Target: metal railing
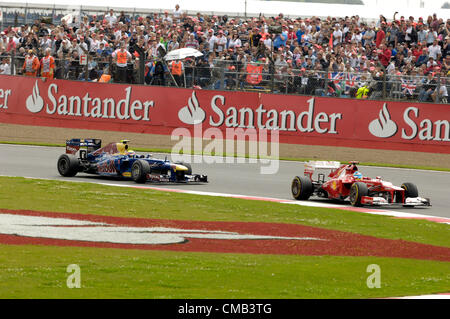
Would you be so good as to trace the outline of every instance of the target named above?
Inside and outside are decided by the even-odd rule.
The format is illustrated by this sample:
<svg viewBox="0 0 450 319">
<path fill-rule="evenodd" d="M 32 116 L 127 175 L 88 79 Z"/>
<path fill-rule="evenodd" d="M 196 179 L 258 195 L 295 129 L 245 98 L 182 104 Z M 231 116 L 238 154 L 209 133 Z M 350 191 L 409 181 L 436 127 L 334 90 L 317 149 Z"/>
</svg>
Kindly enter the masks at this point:
<svg viewBox="0 0 450 319">
<path fill-rule="evenodd" d="M 119 82 L 132 84 L 157 85 L 192 88 L 199 87 L 203 89 L 273 93 L 322 96 L 377 100 L 405 100 L 425 102 L 448 103 L 447 93 L 450 89 L 450 78 L 436 74 L 433 82 L 427 83 L 427 76 L 388 75 L 377 78 L 370 73 L 329 72 L 276 66 L 272 68 L 270 64 L 246 63 L 214 61 L 211 66 L 203 60 L 185 62 L 183 73 L 179 76 L 171 76 L 170 66 L 162 60 L 162 74 L 155 69 L 156 61 L 144 61 L 145 65 L 142 69 L 139 59 L 134 59 L 127 65 L 125 78 L 119 78 L 118 73 L 119 69 L 115 66 L 110 55 L 88 55 L 88 65 L 80 65 L 79 57 L 73 54 L 61 52 L 55 59 L 54 78 L 85 81 L 97 81 L 104 72 L 109 72 L 112 76 L 112 82 Z M 17 75 L 23 75 L 24 54 L 16 54 L 8 57 L 11 62 L 11 73 Z M 257 72 L 249 72 L 249 65 L 259 67 Z"/>
</svg>

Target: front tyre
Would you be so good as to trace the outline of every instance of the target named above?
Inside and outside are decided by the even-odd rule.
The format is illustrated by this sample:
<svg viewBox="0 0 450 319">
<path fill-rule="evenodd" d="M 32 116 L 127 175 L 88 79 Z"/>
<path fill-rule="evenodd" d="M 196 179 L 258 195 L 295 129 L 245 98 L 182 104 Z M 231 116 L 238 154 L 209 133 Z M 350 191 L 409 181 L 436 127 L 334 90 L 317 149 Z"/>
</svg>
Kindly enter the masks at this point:
<svg viewBox="0 0 450 319">
<path fill-rule="evenodd" d="M 298 200 L 308 200 L 311 195 L 313 194 L 314 188 L 311 180 L 308 178 L 304 176 L 296 176 L 293 180 L 291 186 L 291 191 L 294 198 Z"/>
<path fill-rule="evenodd" d="M 401 186 L 405 191 L 405 199 L 409 197 L 418 197 L 418 189 L 416 185 L 412 183 L 406 182 L 401 185 Z"/>
<path fill-rule="evenodd" d="M 147 181 L 147 177 L 150 172 L 150 166 L 148 162 L 144 160 L 140 159 L 138 159 L 132 164 L 131 171 L 132 179 L 137 183 L 144 183 Z"/>
<path fill-rule="evenodd" d="M 79 172 L 80 168 L 79 159 L 75 156 L 71 154 L 64 154 L 59 157 L 57 164 L 58 171 L 62 176 L 67 177 L 72 177 L 76 175 Z"/>
<path fill-rule="evenodd" d="M 368 196 L 368 188 L 366 184 L 362 182 L 355 182 L 351 187 L 349 196 L 351 205 L 357 207 L 362 206 L 362 205 L 361 201 L 363 196 Z"/>
</svg>

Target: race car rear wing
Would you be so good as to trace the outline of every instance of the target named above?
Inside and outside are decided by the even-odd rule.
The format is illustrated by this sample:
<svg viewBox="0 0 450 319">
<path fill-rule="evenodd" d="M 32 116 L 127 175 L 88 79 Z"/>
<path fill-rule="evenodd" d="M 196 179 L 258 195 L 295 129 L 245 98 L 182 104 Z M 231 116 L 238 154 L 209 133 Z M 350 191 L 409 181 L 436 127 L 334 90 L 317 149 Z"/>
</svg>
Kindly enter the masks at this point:
<svg viewBox="0 0 450 319">
<path fill-rule="evenodd" d="M 309 176 L 311 179 L 313 174 L 316 169 L 336 169 L 340 167 L 341 163 L 336 161 L 310 161 L 304 164 L 304 174 L 305 176 Z"/>
<path fill-rule="evenodd" d="M 101 139 L 89 138 L 87 139 L 76 139 L 66 140 L 66 154 L 75 154 L 79 151 L 81 147 L 86 147 L 87 151 L 87 153 L 90 153 L 100 148 L 101 148 Z"/>
</svg>

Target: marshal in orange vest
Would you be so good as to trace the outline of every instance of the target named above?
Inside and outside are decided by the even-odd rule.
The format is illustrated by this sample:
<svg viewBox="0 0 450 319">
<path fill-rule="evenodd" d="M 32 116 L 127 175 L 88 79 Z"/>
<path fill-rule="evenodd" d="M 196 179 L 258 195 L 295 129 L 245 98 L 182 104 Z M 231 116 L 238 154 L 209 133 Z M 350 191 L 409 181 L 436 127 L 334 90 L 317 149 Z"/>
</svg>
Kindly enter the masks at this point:
<svg viewBox="0 0 450 319">
<path fill-rule="evenodd" d="M 126 64 L 127 62 L 127 51 L 122 52 L 122 51 L 119 50 L 117 53 L 117 63 L 120 64 Z"/>
<path fill-rule="evenodd" d="M 182 72 L 182 63 L 181 61 L 177 62 L 173 61 L 171 67 L 172 73 L 173 75 L 177 75 L 181 76 Z"/>
</svg>

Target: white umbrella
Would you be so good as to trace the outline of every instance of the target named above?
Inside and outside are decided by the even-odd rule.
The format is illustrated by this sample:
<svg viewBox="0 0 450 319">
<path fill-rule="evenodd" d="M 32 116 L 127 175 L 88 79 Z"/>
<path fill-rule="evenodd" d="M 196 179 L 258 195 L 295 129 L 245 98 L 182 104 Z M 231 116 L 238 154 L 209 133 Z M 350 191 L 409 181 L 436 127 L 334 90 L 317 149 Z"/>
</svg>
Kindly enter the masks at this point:
<svg viewBox="0 0 450 319">
<path fill-rule="evenodd" d="M 166 61 L 183 59 L 189 57 L 196 57 L 203 56 L 203 54 L 199 51 L 195 49 L 191 48 L 180 48 L 182 49 L 178 49 L 168 52 L 164 58 Z"/>
<path fill-rule="evenodd" d="M 164 59 L 167 61 L 184 59 L 185 58 L 192 57 L 196 57 L 203 56 L 203 54 L 199 51 L 195 49 L 191 48 L 180 48 L 182 49 L 178 49 L 171 51 L 164 56 Z M 186 88 L 186 83 L 185 70 L 183 70 L 183 74 L 184 84 Z"/>
</svg>

